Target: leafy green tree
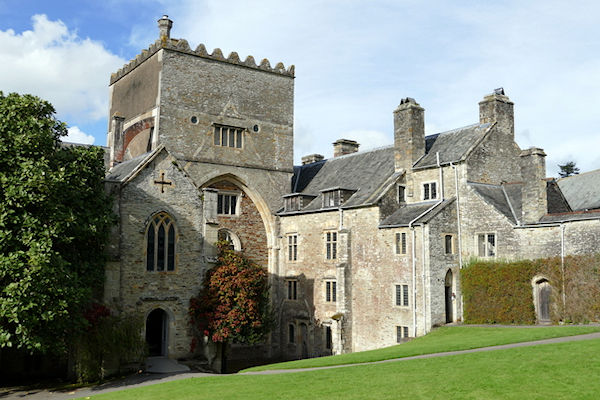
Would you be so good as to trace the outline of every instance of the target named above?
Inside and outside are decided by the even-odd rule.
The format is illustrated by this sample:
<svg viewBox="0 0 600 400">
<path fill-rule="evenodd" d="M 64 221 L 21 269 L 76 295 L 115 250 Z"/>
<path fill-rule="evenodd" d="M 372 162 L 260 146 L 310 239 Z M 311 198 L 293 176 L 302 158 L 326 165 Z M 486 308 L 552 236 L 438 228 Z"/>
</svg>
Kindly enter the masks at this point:
<svg viewBox="0 0 600 400">
<path fill-rule="evenodd" d="M 203 288 L 199 296 L 191 299 L 189 313 L 193 327 L 197 334 L 209 337 L 213 342 L 221 344 L 221 354 L 223 365 L 225 360 L 225 348 L 228 342 L 254 344 L 264 340 L 272 325 L 273 319 L 269 301 L 269 288 L 266 269 L 252 262 L 238 252 L 229 249 L 229 243 L 225 241 L 217 242 L 218 250 L 218 259 L 216 265 L 207 271 L 203 284 Z M 198 341 L 199 337 L 192 342 L 193 348 Z"/>
<path fill-rule="evenodd" d="M 0 347 L 13 347 L 32 352 L 64 351 L 71 337 L 86 324 L 83 313 L 94 295 L 100 293 L 103 281 L 104 251 L 112 221 L 111 203 L 104 190 L 103 150 L 96 147 L 60 147 L 60 137 L 67 135 L 66 125 L 55 118 L 55 111 L 51 104 L 34 96 L 11 93 L 6 96 L 0 91 Z"/>
<path fill-rule="evenodd" d="M 562 165 L 558 165 L 560 169 L 559 174 L 561 178 L 567 177 L 573 175 L 579 174 L 579 169 L 573 161 L 570 161 Z"/>
</svg>

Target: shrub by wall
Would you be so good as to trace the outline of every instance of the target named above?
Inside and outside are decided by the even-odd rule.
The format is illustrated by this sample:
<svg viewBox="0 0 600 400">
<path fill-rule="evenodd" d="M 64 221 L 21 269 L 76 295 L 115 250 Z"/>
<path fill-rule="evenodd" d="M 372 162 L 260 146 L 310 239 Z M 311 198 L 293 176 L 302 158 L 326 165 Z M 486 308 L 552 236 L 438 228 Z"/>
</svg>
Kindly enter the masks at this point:
<svg viewBox="0 0 600 400">
<path fill-rule="evenodd" d="M 532 279 L 537 276 L 546 278 L 552 287 L 551 304 L 550 310 L 552 322 L 579 323 L 600 320 L 600 255 L 565 256 L 564 267 L 560 257 L 534 260 L 506 261 L 471 261 L 461 272 L 464 307 L 464 321 L 470 323 L 534 324 L 536 319 L 533 295 Z"/>
</svg>

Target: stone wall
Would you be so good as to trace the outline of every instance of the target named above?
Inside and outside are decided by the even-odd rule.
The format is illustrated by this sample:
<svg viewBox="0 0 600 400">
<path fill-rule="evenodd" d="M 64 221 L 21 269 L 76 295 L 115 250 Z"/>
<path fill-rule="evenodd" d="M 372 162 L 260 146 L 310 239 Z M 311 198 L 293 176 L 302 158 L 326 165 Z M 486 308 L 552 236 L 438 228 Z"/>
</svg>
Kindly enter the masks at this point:
<svg viewBox="0 0 600 400">
<path fill-rule="evenodd" d="M 291 172 L 293 163 L 293 77 L 208 59 L 170 50 L 163 50 L 161 86 L 160 140 L 166 144 L 171 152 L 179 158 L 221 164 Z M 246 129 L 244 133 L 243 148 L 220 147 L 213 144 L 214 123 Z"/>
<path fill-rule="evenodd" d="M 107 283 L 107 293 L 115 293 L 117 289 L 109 286 L 114 283 L 119 283 L 120 304 L 123 311 L 140 314 L 146 317 L 154 308 L 163 308 L 169 317 L 168 340 L 168 355 L 172 357 L 181 357 L 189 354 L 191 337 L 189 330 L 187 313 L 190 298 L 199 292 L 207 265 L 202 256 L 202 204 L 199 193 L 191 182 L 177 166 L 172 158 L 163 150 L 154 160 L 122 189 L 120 200 L 120 275 L 118 280 L 114 276 Z M 146 271 L 146 228 L 151 217 L 158 212 L 167 212 L 176 223 L 176 258 L 174 271 Z M 170 186 L 165 185 L 162 193 L 160 185 L 155 184 L 154 180 L 160 179 L 163 172 L 165 180 L 173 182 Z M 115 275 L 115 268 L 108 268 L 108 272 Z"/>
</svg>

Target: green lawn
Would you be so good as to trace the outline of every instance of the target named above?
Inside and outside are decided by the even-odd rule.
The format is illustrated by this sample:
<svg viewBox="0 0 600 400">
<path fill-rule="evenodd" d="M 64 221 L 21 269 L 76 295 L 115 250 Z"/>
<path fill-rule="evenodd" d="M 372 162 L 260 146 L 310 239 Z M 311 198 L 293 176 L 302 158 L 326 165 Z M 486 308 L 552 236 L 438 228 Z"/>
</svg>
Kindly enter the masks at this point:
<svg viewBox="0 0 600 400">
<path fill-rule="evenodd" d="M 520 328 L 498 327 L 474 327 L 463 326 L 459 327 L 443 327 L 434 330 L 430 333 L 406 343 L 381 349 L 326 357 L 299 360 L 289 362 L 265 365 L 247 369 L 241 372 L 253 371 L 304 368 L 348 364 L 361 363 L 426 354 L 441 352 L 463 350 L 498 345 L 589 333 L 600 331 L 600 327 L 594 326 L 563 326 Z"/>
<path fill-rule="evenodd" d="M 151 400 L 156 399 L 198 400 L 207 399 L 288 399 L 292 400 L 341 399 L 347 400 L 358 399 L 546 399 L 596 399 L 600 390 L 600 339 L 586 341 L 544 345 L 436 358 L 394 362 L 315 371 L 267 375 L 238 375 L 204 378 L 194 378 L 97 396 L 93 399 Z"/>
</svg>

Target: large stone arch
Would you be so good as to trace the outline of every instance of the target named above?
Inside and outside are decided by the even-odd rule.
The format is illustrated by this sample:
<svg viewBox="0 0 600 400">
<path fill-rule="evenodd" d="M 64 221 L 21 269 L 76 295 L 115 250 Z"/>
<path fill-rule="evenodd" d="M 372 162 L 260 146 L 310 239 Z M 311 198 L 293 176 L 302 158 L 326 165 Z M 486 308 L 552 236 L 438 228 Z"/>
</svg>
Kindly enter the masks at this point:
<svg viewBox="0 0 600 400">
<path fill-rule="evenodd" d="M 201 186 L 202 189 L 221 181 L 225 181 L 233 184 L 241 188 L 249 197 L 256 207 L 260 215 L 263 222 L 267 238 L 267 244 L 268 248 L 272 248 L 274 244 L 275 222 L 269 207 L 261 195 L 255 190 L 246 184 L 246 182 L 237 176 L 229 173 L 227 174 L 220 174 L 215 176 L 204 182 Z"/>
</svg>

